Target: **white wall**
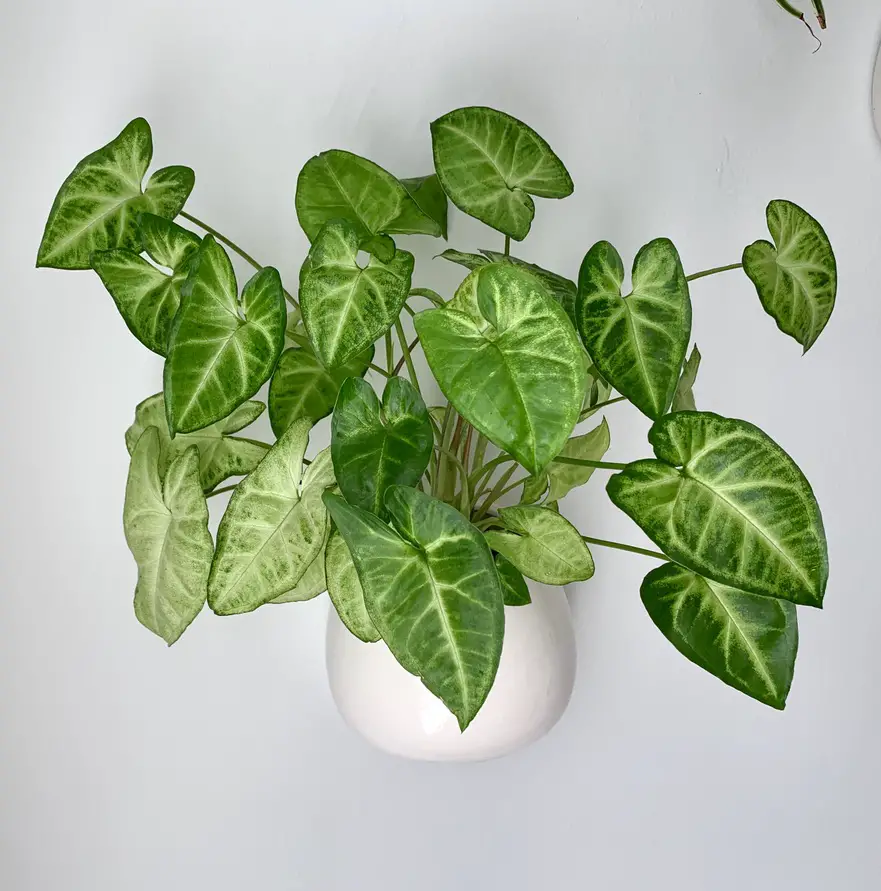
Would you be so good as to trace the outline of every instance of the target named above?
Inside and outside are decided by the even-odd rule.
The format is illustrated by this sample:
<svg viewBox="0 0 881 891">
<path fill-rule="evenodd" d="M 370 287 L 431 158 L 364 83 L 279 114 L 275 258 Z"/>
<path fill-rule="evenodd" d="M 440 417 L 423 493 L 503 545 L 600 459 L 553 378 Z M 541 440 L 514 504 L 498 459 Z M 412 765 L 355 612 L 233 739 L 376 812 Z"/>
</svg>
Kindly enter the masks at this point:
<svg viewBox="0 0 881 891">
<path fill-rule="evenodd" d="M 878 421 L 881 224 L 881 151 L 870 126 L 868 87 L 881 16 L 877 0 L 829 0 L 830 28 L 818 55 L 807 33 L 768 0 L 614 0 L 406 0 L 75 2 L 29 0 L 0 10 L 0 256 L 2 260 L 0 499 L 0 887 L 14 891 L 234 891 L 443 891 L 559 889 L 717 891 L 868 891 L 879 887 L 879 744 Z M 122 437 L 137 401 L 160 388 L 160 362 L 130 337 L 95 276 L 32 268 L 53 193 L 74 163 L 140 114 L 154 125 L 157 164 L 187 163 L 198 171 L 190 207 L 293 280 L 306 248 L 292 209 L 298 167 L 316 150 L 342 146 L 375 159 L 402 176 L 430 171 L 429 120 L 454 107 L 479 102 L 503 108 L 535 125 L 567 163 L 578 189 L 566 202 L 541 202 L 524 254 L 572 276 L 592 241 L 608 237 L 627 255 L 658 234 L 673 237 L 689 270 L 736 261 L 744 244 L 763 235 L 765 202 L 787 196 L 822 220 L 836 248 L 841 272 L 839 304 L 825 334 L 807 357 L 764 316 L 749 282 L 737 272 L 694 285 L 696 338 L 705 357 L 697 392 L 700 406 L 755 421 L 788 448 L 813 482 L 828 526 L 832 571 L 825 611 L 801 611 L 801 652 L 789 708 L 782 715 L 754 703 L 686 663 L 656 631 L 639 604 L 638 583 L 651 562 L 603 551 L 595 579 L 575 593 L 580 672 L 572 707 L 552 735 L 525 752 L 492 764 L 434 766 L 393 760 L 369 749 L 343 726 L 330 701 L 323 668 L 324 599 L 221 620 L 205 612 L 171 651 L 137 624 L 130 605 L 136 569 L 123 540 L 121 514 L 127 459 Z M 607 503 L 598 479 L 568 510 L 592 534 L 640 542 L 638 530 Z M 644 455 L 646 425 L 633 409 L 609 410 L 615 461 Z M 499 237 L 457 214 L 450 243 L 461 248 L 498 247 Z M 435 245 L 418 244 L 418 283 L 448 288 L 456 271 L 428 261 Z"/>
</svg>

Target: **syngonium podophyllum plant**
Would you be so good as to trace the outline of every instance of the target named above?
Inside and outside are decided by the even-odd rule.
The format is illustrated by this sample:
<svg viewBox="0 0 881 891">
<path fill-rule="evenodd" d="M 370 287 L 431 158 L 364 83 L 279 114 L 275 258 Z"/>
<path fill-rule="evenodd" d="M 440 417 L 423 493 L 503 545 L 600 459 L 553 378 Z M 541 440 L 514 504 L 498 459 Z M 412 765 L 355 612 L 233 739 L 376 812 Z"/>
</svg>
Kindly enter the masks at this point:
<svg viewBox="0 0 881 891">
<path fill-rule="evenodd" d="M 740 263 L 686 276 L 673 242 L 661 237 L 640 248 L 633 265 L 631 294 L 623 295 L 624 260 L 605 240 L 588 249 L 576 283 L 510 253 L 529 233 L 537 197 L 562 199 L 574 191 L 569 172 L 545 140 L 518 119 L 485 107 L 454 110 L 431 124 L 435 173 L 401 180 L 376 164 L 346 151 L 330 150 L 310 159 L 299 174 L 294 204 L 311 247 L 301 269 L 297 299 L 283 287 L 280 275 L 183 210 L 195 179 L 189 167 L 164 167 L 143 183 L 151 158 L 151 128 L 140 118 L 76 166 L 57 194 L 39 250 L 37 266 L 96 271 L 133 335 L 165 360 L 162 391 L 141 401 L 125 437 L 131 460 L 124 506 L 125 535 L 139 567 L 134 612 L 146 627 L 173 644 L 207 603 L 219 615 L 241 614 L 267 604 L 309 600 L 326 590 L 343 623 L 363 642 L 381 641 L 468 727 L 492 688 L 503 644 L 505 609 L 531 603 L 526 577 L 551 586 L 587 580 L 595 573 L 590 545 L 623 549 L 661 560 L 642 583 L 641 596 L 650 618 L 684 656 L 733 687 L 772 707 L 783 708 L 792 680 L 798 640 L 796 606 L 821 607 L 829 571 L 822 519 L 811 486 L 786 451 L 751 423 L 696 409 L 693 388 L 701 356 L 691 344 L 691 281 L 741 265 L 778 328 L 809 350 L 831 316 L 836 292 L 836 264 L 825 232 L 808 213 L 789 201 L 772 200 L 766 215 L 771 237 L 747 246 Z M 440 256 L 468 271 L 451 298 L 413 284 L 414 256 L 398 244 L 400 236 L 447 237 L 447 201 L 504 235 L 504 251 L 445 250 Z M 564 516 L 560 502 L 597 470 L 610 471 L 607 494 L 658 547 L 656 551 L 582 535 Z M 651 419 L 651 456 L 628 464 L 603 461 L 611 436 L 598 411 L 625 400 Z M 253 397 L 266 382 L 274 445 L 238 435 L 265 410 Z M 447 404 L 426 405 L 412 357 L 420 348 Z M 306 460 L 310 429 L 331 413 L 331 446 Z M 206 497 L 233 490 L 212 542 Z M 240 291 L 226 247 L 257 269 Z M 207 233 L 203 237 L 173 221 L 179 217 Z"/>
</svg>

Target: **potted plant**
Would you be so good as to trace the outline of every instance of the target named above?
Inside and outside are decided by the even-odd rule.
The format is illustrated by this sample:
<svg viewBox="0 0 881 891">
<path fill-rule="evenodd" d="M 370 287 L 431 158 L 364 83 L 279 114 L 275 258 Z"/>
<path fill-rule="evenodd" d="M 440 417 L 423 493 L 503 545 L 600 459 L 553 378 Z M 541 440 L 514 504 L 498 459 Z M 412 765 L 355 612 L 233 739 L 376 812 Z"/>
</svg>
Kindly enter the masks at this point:
<svg viewBox="0 0 881 891">
<path fill-rule="evenodd" d="M 309 159 L 296 181 L 296 213 L 311 244 L 294 297 L 272 267 L 263 267 L 229 239 L 183 210 L 195 178 L 189 167 L 164 167 L 143 183 L 151 158 L 151 128 L 140 118 L 76 166 L 57 194 L 38 253 L 37 266 L 96 271 L 134 336 L 165 359 L 162 390 L 139 404 L 125 438 L 131 457 L 124 507 L 125 534 L 139 568 L 134 610 L 141 623 L 172 645 L 206 604 L 221 617 L 329 593 L 333 606 L 329 637 L 332 687 L 345 715 L 380 746 L 420 757 L 480 757 L 509 750 L 546 730 L 565 708 L 575 666 L 563 586 L 594 575 L 593 549 L 616 548 L 658 560 L 639 590 L 650 619 L 687 659 L 760 702 L 782 710 L 791 686 L 798 642 L 796 606 L 821 607 L 829 570 L 821 513 L 807 479 L 779 444 L 748 422 L 697 409 L 692 391 L 701 357 L 691 342 L 690 282 L 742 267 L 778 328 L 809 350 L 831 317 L 837 285 L 835 258 L 821 225 L 795 204 L 775 199 L 766 210 L 771 238 L 747 246 L 739 262 L 686 276 L 673 242 L 660 237 L 640 249 L 633 264 L 632 293 L 622 297 L 625 262 L 608 241 L 587 249 L 577 282 L 525 261 L 510 250 L 529 233 L 537 198 L 563 199 L 574 191 L 566 167 L 544 139 L 520 120 L 486 107 L 467 107 L 448 113 L 430 125 L 435 173 L 401 180 L 367 159 L 335 149 Z M 403 235 L 446 237 L 448 201 L 503 235 L 503 250 L 443 251 L 441 258 L 464 267 L 464 278 L 452 296 L 413 286 L 414 256 L 399 244 Z M 565 518 L 560 502 L 597 472 L 603 474 L 609 498 L 655 543 L 657 550 L 585 536 Z M 646 459 L 625 464 L 603 460 L 611 440 L 601 409 L 626 401 L 652 420 Z M 239 435 L 265 408 L 252 398 L 266 382 L 274 444 Z M 426 401 L 413 357 L 420 349 L 446 403 Z M 330 447 L 306 459 L 310 429 L 331 414 Z M 232 490 L 215 539 L 209 534 L 207 498 Z M 257 268 L 240 293 L 227 248 Z"/>
</svg>

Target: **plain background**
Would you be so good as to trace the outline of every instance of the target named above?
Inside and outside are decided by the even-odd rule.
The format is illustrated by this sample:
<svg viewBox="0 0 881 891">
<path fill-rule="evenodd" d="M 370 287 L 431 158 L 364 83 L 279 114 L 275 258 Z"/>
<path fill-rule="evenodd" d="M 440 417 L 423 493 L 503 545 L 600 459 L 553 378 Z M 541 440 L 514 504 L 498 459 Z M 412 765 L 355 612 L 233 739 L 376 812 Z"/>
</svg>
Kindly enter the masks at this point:
<svg viewBox="0 0 881 891">
<path fill-rule="evenodd" d="M 5 2 L 0 18 L 2 257 L 0 547 L 0 887 L 9 891 L 233 891 L 403 891 L 674 888 L 678 891 L 867 891 L 881 887 L 878 524 L 878 389 L 881 150 L 870 125 L 869 86 L 881 21 L 878 0 L 831 0 L 823 51 L 770 0 L 614 0 L 462 0 L 131 2 Z M 744 245 L 765 235 L 764 207 L 772 197 L 792 198 L 822 220 L 836 249 L 840 271 L 839 303 L 827 330 L 806 358 L 762 311 L 750 283 L 738 272 L 694 284 L 695 336 L 705 357 L 697 389 L 699 406 L 758 423 L 788 449 L 812 481 L 826 518 L 832 570 L 824 612 L 801 610 L 801 651 L 789 708 L 781 714 L 752 702 L 685 662 L 657 632 L 639 604 L 638 585 L 652 561 L 600 551 L 596 579 L 573 590 L 580 657 L 579 679 L 569 711 L 551 735 L 528 750 L 497 762 L 459 766 L 406 763 L 372 751 L 342 724 L 330 700 L 323 663 L 326 599 L 220 620 L 205 612 L 172 650 L 139 626 L 130 609 L 136 570 L 124 543 L 121 515 L 127 459 L 122 436 L 137 402 L 159 388 L 161 362 L 130 337 L 95 275 L 32 268 L 54 192 L 76 161 L 142 114 L 153 124 L 156 166 L 184 162 L 198 171 L 189 207 L 294 281 L 307 245 L 292 211 L 296 172 L 311 154 L 334 146 L 360 152 L 404 177 L 430 172 L 429 121 L 464 104 L 493 104 L 527 121 L 549 140 L 575 177 L 576 193 L 564 202 L 539 201 L 533 232 L 519 254 L 574 277 L 585 249 L 604 237 L 627 257 L 656 235 L 674 239 L 688 271 L 736 261 Z M 639 531 L 606 501 L 599 477 L 566 508 L 588 534 L 641 542 Z M 610 408 L 614 461 L 644 456 L 646 424 L 632 408 Z M 409 240 L 419 259 L 415 283 L 450 290 L 457 275 L 428 240 Z M 449 243 L 460 248 L 501 247 L 500 236 L 456 214 Z"/>
</svg>

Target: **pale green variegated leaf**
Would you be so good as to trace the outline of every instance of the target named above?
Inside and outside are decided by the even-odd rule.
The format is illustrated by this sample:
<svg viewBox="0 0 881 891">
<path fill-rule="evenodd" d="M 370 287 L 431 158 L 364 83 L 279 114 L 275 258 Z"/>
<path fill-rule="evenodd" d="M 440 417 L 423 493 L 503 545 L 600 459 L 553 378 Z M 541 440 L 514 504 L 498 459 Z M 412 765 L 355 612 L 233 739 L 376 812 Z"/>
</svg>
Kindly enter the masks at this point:
<svg viewBox="0 0 881 891">
<path fill-rule="evenodd" d="M 164 168 L 154 173 L 142 192 L 142 183 L 152 156 L 152 137 L 149 125 L 142 117 L 129 123 L 115 139 L 83 159 L 62 184 L 51 209 L 39 249 L 36 265 L 70 269 L 89 269 L 92 252 L 121 248 L 139 251 L 141 247 L 137 224 L 138 214 L 145 211 L 171 220 L 180 212 L 194 185 L 194 173 L 190 168 L 177 166 Z"/>
<path fill-rule="evenodd" d="M 413 319 L 429 365 L 443 393 L 466 420 L 536 476 L 559 453 L 577 421 L 585 390 L 585 370 L 581 345 L 563 310 L 547 293 L 537 278 L 527 271 L 505 264 L 492 264 L 470 273 L 475 281 L 470 310 L 458 295 L 447 307 L 420 313 Z M 467 312 L 459 312 L 457 306 L 465 306 Z"/>
<path fill-rule="evenodd" d="M 501 653 L 504 630 L 504 609 L 501 587 L 489 548 L 479 532 L 455 509 L 416 490 L 395 485 L 386 492 L 385 503 L 396 529 L 391 529 L 376 516 L 346 503 L 342 498 L 328 493 L 324 497 L 335 523 L 351 552 L 363 590 L 369 616 L 391 651 L 404 668 L 420 677 L 427 688 L 445 703 L 464 730 L 479 711 L 494 681 Z"/>
<path fill-rule="evenodd" d="M 303 419 L 291 425 L 252 473 L 239 484 L 234 492 L 218 529 L 216 554 L 211 569 L 208 598 L 209 605 L 219 616 L 248 612 L 285 594 L 295 588 L 321 551 L 328 536 L 328 518 L 321 497 L 325 489 L 334 483 L 329 449 L 321 452 L 303 473 L 303 459 L 312 422 Z"/>
<path fill-rule="evenodd" d="M 622 298 L 624 270 L 620 255 L 609 242 L 599 242 L 585 255 L 579 275 L 577 312 L 579 329 L 587 351 L 604 379 L 653 420 L 666 413 L 672 401 L 690 337 L 691 325 L 691 306 L 688 287 L 676 247 L 668 239 L 660 238 L 641 248 L 634 262 L 632 277 L 632 294 Z"/>
<path fill-rule="evenodd" d="M 500 554 L 496 554 L 494 560 L 502 589 L 504 604 L 508 606 L 521 606 L 531 604 L 531 598 L 528 586 L 522 574 L 510 561 Z"/>
<path fill-rule="evenodd" d="M 596 407 L 608 400 L 613 389 L 602 377 L 594 365 L 590 364 L 588 359 L 586 378 L 585 396 L 579 421 L 584 421 L 595 413 Z"/>
<path fill-rule="evenodd" d="M 292 309 L 287 313 L 287 317 L 285 331 L 285 348 L 296 346 L 311 349 L 302 319 L 299 309 Z"/>
<path fill-rule="evenodd" d="M 434 164 L 442 187 L 453 203 L 466 213 L 519 241 L 528 234 L 535 211 L 532 197 L 563 198 L 571 194 L 574 187 L 566 168 L 544 139 L 528 126 L 510 115 L 485 107 L 465 107 L 448 113 L 431 124 Z"/>
<path fill-rule="evenodd" d="M 434 444 L 434 436 L 427 409 L 417 390 L 405 378 L 395 377 L 387 381 L 381 402 L 369 383 L 353 377 L 345 381 L 340 389 L 332 420 L 331 450 L 337 484 L 348 502 L 383 518 L 387 516 L 384 504 L 385 491 L 392 485 L 415 486 L 427 468 Z"/>
<path fill-rule="evenodd" d="M 612 501 L 630 516 L 670 559 L 714 581 L 745 591 L 821 607 L 828 576 L 827 548 L 821 515 L 810 485 L 792 459 L 762 431 L 746 422 L 703 412 L 675 412 L 656 422 L 648 435 L 658 460 L 639 460 L 611 477 L 606 488 Z"/>
<path fill-rule="evenodd" d="M 563 457 L 600 461 L 610 447 L 610 434 L 607 422 L 604 418 L 600 425 L 588 433 L 570 438 L 559 455 Z M 548 501 L 557 501 L 567 495 L 571 490 L 587 483 L 594 472 L 594 468 L 553 462 L 549 466 L 547 472 L 549 479 L 549 489 L 547 497 Z"/>
<path fill-rule="evenodd" d="M 330 150 L 311 158 L 304 166 L 298 178 L 295 203 L 299 222 L 310 241 L 315 240 L 324 224 L 332 220 L 347 220 L 357 233 L 359 242 L 378 233 L 441 235 L 443 225 L 434 215 L 438 210 L 438 200 L 431 185 L 421 179 L 408 181 L 408 186 L 371 161 L 346 151 Z M 444 198 L 444 223 L 447 202 Z"/>
<path fill-rule="evenodd" d="M 294 588 L 270 602 L 274 604 L 279 604 L 293 602 L 303 602 L 313 599 L 326 591 L 328 586 L 325 569 L 325 561 L 327 544 L 325 544 L 303 574 Z"/>
<path fill-rule="evenodd" d="M 413 200 L 405 203 L 401 213 L 389 226 L 386 231 L 397 233 L 425 234 L 447 239 L 448 211 L 447 198 L 435 173 L 421 177 L 402 179 L 401 183 Z"/>
<path fill-rule="evenodd" d="M 546 584 L 561 585 L 590 578 L 594 572 L 594 563 L 588 547 L 574 526 L 554 510 L 530 505 L 501 508 L 499 515 L 505 531 L 490 530 L 484 533 L 491 548 L 505 557 L 525 576 Z"/>
<path fill-rule="evenodd" d="M 305 339 L 307 346 L 288 349 L 282 354 L 271 381 L 269 391 L 269 414 L 274 434 L 278 437 L 296 420 L 309 417 L 314 423 L 331 413 L 343 382 L 350 377 L 361 377 L 365 374 L 374 356 L 374 345 L 336 368 L 328 369 L 321 363 Z"/>
<path fill-rule="evenodd" d="M 651 618 L 668 640 L 688 659 L 734 688 L 763 703 L 783 710 L 792 682 L 798 645 L 796 606 L 788 602 L 748 593 L 714 582 L 675 564 L 667 563 L 651 572 L 645 577 L 640 590 L 642 600 Z"/>
<path fill-rule="evenodd" d="M 696 411 L 696 405 L 693 391 L 702 358 L 696 344 L 685 364 L 677 385 L 672 402 L 671 411 Z"/>
<path fill-rule="evenodd" d="M 179 434 L 171 439 L 168 429 L 162 392 L 143 400 L 136 408 L 134 421 L 125 434 L 126 445 L 130 455 L 144 430 L 151 426 L 157 428 L 160 440 L 159 470 L 160 478 L 164 478 L 169 465 L 188 448 L 194 445 L 198 448 L 200 481 L 205 492 L 209 492 L 229 477 L 249 474 L 266 454 L 267 447 L 259 443 L 232 435 L 255 421 L 265 411 L 265 405 L 258 401 L 245 402 L 224 419 L 191 434 Z"/>
<path fill-rule="evenodd" d="M 521 496 L 521 503 L 526 504 L 533 504 L 540 501 L 548 490 L 549 484 L 548 472 L 545 471 L 537 476 L 530 476 L 525 480 Z"/>
<path fill-rule="evenodd" d="M 351 633 L 367 644 L 381 639 L 367 611 L 363 592 L 351 554 L 344 540 L 337 530 L 333 531 L 327 544 L 325 566 L 328 593 L 341 620 Z"/>
<path fill-rule="evenodd" d="M 490 261 L 485 257 L 480 254 L 476 254 L 464 252 L 453 249 L 447 249 L 437 256 L 439 257 L 462 266 L 472 271 L 487 265 Z"/>
<path fill-rule="evenodd" d="M 346 221 L 333 221 L 326 224 L 316 238 L 300 276 L 300 299 L 304 322 L 316 354 L 327 369 L 339 366 L 365 350 L 389 329 L 397 318 L 409 293 L 414 261 L 413 254 L 398 249 L 391 263 L 385 264 L 372 255 L 366 268 L 359 267 L 357 260 L 360 241 L 356 227 Z"/>
<path fill-rule="evenodd" d="M 246 283 L 240 299 L 232 265 L 224 249 L 209 234 L 193 260 L 194 267 L 187 287 L 189 291 L 174 322 L 164 373 L 164 389 L 169 427 L 173 433 L 188 433 L 205 427 L 225 417 L 236 407 L 255 394 L 272 373 L 283 347 L 287 317 L 281 281 L 277 271 L 269 266 L 258 272 Z"/>
<path fill-rule="evenodd" d="M 776 322 L 780 330 L 794 338 L 807 352 L 825 328 L 834 308 L 837 289 L 837 265 L 828 237 L 818 222 L 800 207 L 788 201 L 776 200 L 767 205 L 767 225 L 775 243 L 760 240 L 745 248 L 742 259 L 744 270 L 755 286 L 764 309 Z"/>
<path fill-rule="evenodd" d="M 138 580 L 134 601 L 135 613 L 140 622 L 171 645 L 178 639 L 201 610 L 205 602 L 213 545 L 208 526 L 208 508 L 199 482 L 197 449 L 190 447 L 179 454 L 169 466 L 163 482 L 159 476 L 160 436 L 156 428 L 150 427 L 143 432 L 133 450 L 127 484 L 123 517 L 126 540 L 138 566 Z"/>
<path fill-rule="evenodd" d="M 167 273 L 134 251 L 123 248 L 93 253 L 91 259 L 91 264 L 112 297 L 129 330 L 147 347 L 162 356 L 166 355 L 173 321 L 181 302 L 181 288 L 188 275 L 191 261 L 200 244 L 199 237 L 174 223 L 152 214 L 142 214 L 140 218 L 140 230 L 143 247 L 155 263 L 170 269 Z"/>
</svg>

